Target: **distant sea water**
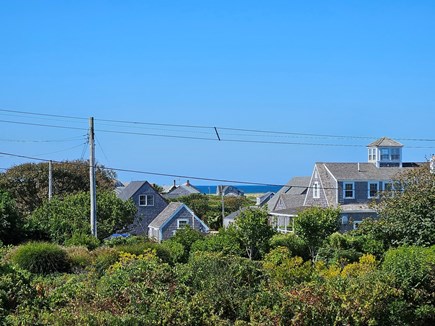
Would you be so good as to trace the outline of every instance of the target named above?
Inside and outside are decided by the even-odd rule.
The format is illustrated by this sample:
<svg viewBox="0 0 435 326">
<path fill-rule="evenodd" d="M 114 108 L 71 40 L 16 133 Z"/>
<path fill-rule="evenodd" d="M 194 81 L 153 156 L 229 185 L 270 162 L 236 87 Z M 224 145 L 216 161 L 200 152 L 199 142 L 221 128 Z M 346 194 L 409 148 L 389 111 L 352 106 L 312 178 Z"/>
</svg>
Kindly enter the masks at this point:
<svg viewBox="0 0 435 326">
<path fill-rule="evenodd" d="M 274 192 L 276 193 L 281 187 L 279 186 L 274 186 L 252 185 L 236 185 L 233 187 L 235 187 L 241 190 L 246 194 Z M 209 185 L 211 186 L 204 185 L 200 185 L 198 186 L 194 186 L 198 189 L 203 193 L 206 194 L 216 194 L 217 190 L 217 186 L 215 185 Z"/>
</svg>

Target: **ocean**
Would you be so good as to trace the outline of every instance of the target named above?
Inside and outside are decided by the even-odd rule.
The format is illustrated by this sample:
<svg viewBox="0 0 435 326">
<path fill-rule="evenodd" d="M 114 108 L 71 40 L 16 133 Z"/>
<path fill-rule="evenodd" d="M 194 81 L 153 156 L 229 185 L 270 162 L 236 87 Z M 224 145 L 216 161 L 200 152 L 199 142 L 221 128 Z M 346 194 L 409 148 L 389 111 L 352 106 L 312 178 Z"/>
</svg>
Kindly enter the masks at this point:
<svg viewBox="0 0 435 326">
<path fill-rule="evenodd" d="M 252 185 L 235 185 L 233 186 L 241 190 L 246 194 L 273 192 L 277 193 L 276 192 L 281 188 L 280 186 Z M 195 185 L 195 187 L 205 194 L 216 194 L 217 190 L 217 186 L 215 185 L 209 185 L 211 186 L 203 185 Z"/>
</svg>

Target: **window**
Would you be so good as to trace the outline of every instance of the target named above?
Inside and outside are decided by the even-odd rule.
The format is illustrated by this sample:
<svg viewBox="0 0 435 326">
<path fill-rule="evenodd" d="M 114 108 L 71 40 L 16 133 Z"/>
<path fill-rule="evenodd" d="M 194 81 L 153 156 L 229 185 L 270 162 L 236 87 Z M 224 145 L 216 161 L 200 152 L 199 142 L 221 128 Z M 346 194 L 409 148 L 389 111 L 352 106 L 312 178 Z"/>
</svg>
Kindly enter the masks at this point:
<svg viewBox="0 0 435 326">
<path fill-rule="evenodd" d="M 378 183 L 376 182 L 369 182 L 368 185 L 368 198 L 373 198 L 378 196 Z"/>
<path fill-rule="evenodd" d="M 376 161 L 376 149 L 374 148 L 370 148 L 368 149 L 369 153 L 369 161 Z"/>
<path fill-rule="evenodd" d="M 379 151 L 381 151 L 381 159 L 382 161 L 386 161 L 390 160 L 390 153 L 389 149 L 385 148 L 383 148 Z"/>
<path fill-rule="evenodd" d="M 318 173 L 317 168 L 314 172 L 314 178 L 317 179 L 318 179 Z"/>
<path fill-rule="evenodd" d="M 183 228 L 188 225 L 188 219 L 177 219 L 177 229 L 179 229 Z"/>
<path fill-rule="evenodd" d="M 314 182 L 313 189 L 313 198 L 320 198 L 320 193 L 319 184 L 318 182 Z"/>
<path fill-rule="evenodd" d="M 139 206 L 154 206 L 154 195 L 139 195 Z"/>
<path fill-rule="evenodd" d="M 348 224 L 349 220 L 348 216 L 346 215 L 342 215 L 342 225 L 344 225 Z"/>
<path fill-rule="evenodd" d="M 343 190 L 344 188 L 344 198 L 347 199 L 353 199 L 354 197 L 354 183 L 344 183 Z"/>
<path fill-rule="evenodd" d="M 391 151 L 391 160 L 400 160 L 400 149 L 398 148 L 392 148 Z"/>
</svg>

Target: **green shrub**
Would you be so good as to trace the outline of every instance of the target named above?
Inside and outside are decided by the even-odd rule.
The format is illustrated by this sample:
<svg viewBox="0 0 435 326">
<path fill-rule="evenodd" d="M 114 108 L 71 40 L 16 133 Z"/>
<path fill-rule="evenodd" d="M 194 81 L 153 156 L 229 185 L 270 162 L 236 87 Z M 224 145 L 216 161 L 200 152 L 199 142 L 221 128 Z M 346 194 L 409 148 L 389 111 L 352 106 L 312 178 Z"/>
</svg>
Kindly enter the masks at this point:
<svg viewBox="0 0 435 326">
<path fill-rule="evenodd" d="M 192 253 L 197 251 L 220 252 L 226 255 L 230 255 L 243 256 L 245 253 L 241 247 L 239 242 L 235 236 L 234 231 L 230 229 L 221 228 L 218 233 L 214 234 L 210 234 L 206 236 L 202 239 L 196 241 L 192 244 L 190 252 Z"/>
<path fill-rule="evenodd" d="M 286 234 L 276 234 L 271 238 L 270 243 L 271 248 L 286 247 L 290 252 L 291 256 L 297 256 L 301 257 L 305 260 L 309 260 L 309 252 L 308 247 L 303 239 L 299 237 L 293 233 L 288 233 Z"/>
<path fill-rule="evenodd" d="M 173 257 L 171 257 L 171 253 L 169 247 L 171 246 L 163 246 L 160 244 L 152 242 L 143 242 L 139 243 L 135 243 L 119 245 L 113 248 L 120 252 L 131 253 L 129 254 L 139 255 L 143 254 L 147 249 L 155 250 L 156 256 L 164 262 L 171 263 L 173 262 Z M 184 249 L 183 252 L 184 254 Z M 175 254 L 177 253 L 172 253 Z"/>
<path fill-rule="evenodd" d="M 402 311 L 396 311 L 395 315 L 402 318 L 406 322 L 415 325 L 429 325 L 435 323 L 434 293 L 435 293 L 435 246 L 427 248 L 416 246 L 403 246 L 396 249 L 391 249 L 386 252 L 384 260 L 382 264 L 382 270 L 393 277 L 392 284 L 403 291 L 403 297 L 406 303 L 403 304 Z"/>
<path fill-rule="evenodd" d="M 0 324 L 4 326 L 6 316 L 15 310 L 18 305 L 23 305 L 31 302 L 31 301 L 36 295 L 36 291 L 30 286 L 30 276 L 28 272 L 22 270 L 6 264 L 0 264 Z"/>
<path fill-rule="evenodd" d="M 159 256 L 159 252 L 157 249 L 157 255 L 164 261 L 172 265 L 176 263 L 180 263 L 183 261 L 184 255 L 185 252 L 184 247 L 181 243 L 170 241 L 164 241 L 164 242 L 160 244 L 160 248 L 166 250 L 168 254 L 169 261 L 167 261 L 163 258 Z"/>
<path fill-rule="evenodd" d="M 92 250 L 96 248 L 100 245 L 100 240 L 97 238 L 89 234 L 78 233 L 74 233 L 71 238 L 70 238 L 65 241 L 65 245 L 68 246 L 84 246 L 88 248 L 90 250 Z"/>
<path fill-rule="evenodd" d="M 395 249 L 391 249 L 386 252 L 383 264 L 382 265 L 382 269 L 386 272 L 393 274 L 398 285 L 405 289 L 422 285 L 426 278 L 428 273 L 434 268 L 435 262 L 435 246 L 428 248 L 413 246 L 405 246 Z"/>
<path fill-rule="evenodd" d="M 65 250 L 58 245 L 44 242 L 30 242 L 16 248 L 11 254 L 11 260 L 20 267 L 33 273 L 44 274 L 59 272 L 68 272 L 70 269 L 70 264 Z"/>
<path fill-rule="evenodd" d="M 71 264 L 72 271 L 77 272 L 83 271 L 86 267 L 90 266 L 93 262 L 93 258 L 91 254 L 87 248 L 86 247 L 78 246 L 72 246 L 70 247 L 66 247 L 65 249 L 67 253 L 69 260 Z"/>
<path fill-rule="evenodd" d="M 149 242 L 148 238 L 144 236 L 129 236 L 127 237 L 119 237 L 111 238 L 104 240 L 104 245 L 111 247 L 118 246 L 116 245 L 131 244 L 138 243 Z"/>
<path fill-rule="evenodd" d="M 107 247 L 100 247 L 91 252 L 94 259 L 94 267 L 96 268 L 97 272 L 101 274 L 105 271 L 113 264 L 117 262 L 119 258 L 119 251 L 113 248 Z"/>
</svg>

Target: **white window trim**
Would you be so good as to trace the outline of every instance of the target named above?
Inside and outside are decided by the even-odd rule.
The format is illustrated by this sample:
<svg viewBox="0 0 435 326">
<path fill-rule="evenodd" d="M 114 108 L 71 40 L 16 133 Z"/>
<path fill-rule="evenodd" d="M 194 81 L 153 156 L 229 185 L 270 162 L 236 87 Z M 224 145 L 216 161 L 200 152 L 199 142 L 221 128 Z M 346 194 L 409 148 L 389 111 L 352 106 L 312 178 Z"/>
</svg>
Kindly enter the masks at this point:
<svg viewBox="0 0 435 326">
<path fill-rule="evenodd" d="M 319 182 L 315 181 L 317 182 L 314 182 L 313 187 L 313 198 L 315 199 L 319 199 L 320 197 L 320 187 Z"/>
<path fill-rule="evenodd" d="M 355 199 L 355 183 L 353 182 L 343 182 L 343 199 Z M 352 185 L 352 197 L 348 197 L 346 196 L 346 185 L 350 185 L 348 184 Z M 351 191 L 349 190 L 347 190 L 347 191 Z"/>
<path fill-rule="evenodd" d="M 178 219 L 177 220 L 177 229 L 179 229 L 187 225 L 188 225 L 189 221 L 189 219 L 185 218 L 180 218 Z M 184 222 L 187 224 L 184 224 L 184 225 L 180 227 L 180 222 Z"/>
<path fill-rule="evenodd" d="M 150 194 L 143 194 L 139 195 L 139 206 L 143 207 L 150 206 L 154 206 L 154 199 L 155 201 L 154 195 Z M 152 197 L 153 198 L 152 203 L 153 204 L 148 204 L 148 196 Z M 143 198 L 143 196 L 145 200 L 145 204 L 141 204 L 141 198 Z"/>
<path fill-rule="evenodd" d="M 379 198 L 379 182 L 378 182 L 370 181 L 372 182 L 368 182 L 368 195 L 367 193 L 368 198 Z M 373 196 L 371 196 L 371 185 L 376 185 L 376 194 Z"/>
</svg>

